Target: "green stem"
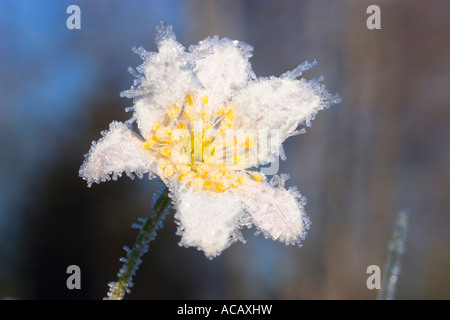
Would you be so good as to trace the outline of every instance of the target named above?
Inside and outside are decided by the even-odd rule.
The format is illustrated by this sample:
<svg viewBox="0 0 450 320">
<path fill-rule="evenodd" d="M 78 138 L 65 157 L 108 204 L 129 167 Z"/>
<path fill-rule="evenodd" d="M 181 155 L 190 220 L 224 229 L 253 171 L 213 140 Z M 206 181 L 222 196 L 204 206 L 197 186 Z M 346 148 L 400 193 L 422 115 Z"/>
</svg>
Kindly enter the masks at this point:
<svg viewBox="0 0 450 320">
<path fill-rule="evenodd" d="M 134 245 L 131 250 L 125 246 L 124 248 L 127 252 L 126 258 L 121 258 L 120 260 L 125 263 L 118 273 L 118 281 L 109 283 L 110 288 L 106 299 L 111 300 L 120 300 L 124 298 L 125 293 L 129 293 L 130 289 L 133 285 L 132 279 L 136 272 L 140 263 L 142 262 L 141 258 L 148 249 L 148 243 L 153 240 L 156 235 L 156 232 L 162 224 L 165 214 L 165 213 L 170 201 L 168 188 L 166 187 L 154 202 L 149 215 L 146 220 L 140 221 L 144 223 L 141 225 L 134 224 L 133 226 L 140 229 Z"/>
</svg>

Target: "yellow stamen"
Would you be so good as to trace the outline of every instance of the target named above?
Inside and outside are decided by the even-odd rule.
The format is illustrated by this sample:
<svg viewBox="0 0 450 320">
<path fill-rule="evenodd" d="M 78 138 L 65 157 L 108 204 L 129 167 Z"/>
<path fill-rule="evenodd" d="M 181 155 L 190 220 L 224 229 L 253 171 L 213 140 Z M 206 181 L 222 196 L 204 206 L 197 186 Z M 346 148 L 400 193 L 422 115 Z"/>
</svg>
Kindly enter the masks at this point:
<svg viewBox="0 0 450 320">
<path fill-rule="evenodd" d="M 161 154 L 166 157 L 169 158 L 171 157 L 171 149 L 166 147 L 161 149 Z"/>
<path fill-rule="evenodd" d="M 245 141 L 245 147 L 248 149 L 253 147 L 255 143 L 252 137 L 247 137 Z"/>
<path fill-rule="evenodd" d="M 175 168 L 171 165 L 167 165 L 169 166 L 166 166 L 163 170 L 164 175 L 167 177 L 171 176 L 176 172 Z"/>
<path fill-rule="evenodd" d="M 185 108 L 185 110 L 183 112 L 183 118 L 186 120 L 191 121 L 195 121 L 197 120 L 197 116 L 192 108 Z"/>
<path fill-rule="evenodd" d="M 169 109 L 168 116 L 173 119 L 177 117 L 178 117 L 180 109 L 178 106 L 173 106 L 173 107 Z"/>
<path fill-rule="evenodd" d="M 219 172 L 223 175 L 225 175 L 228 171 L 226 168 L 226 166 L 222 164 L 222 165 L 217 166 L 219 167 Z"/>
<path fill-rule="evenodd" d="M 218 192 L 225 192 L 226 188 L 224 184 L 220 182 L 218 182 L 217 184 L 216 182 L 215 190 Z"/>
<path fill-rule="evenodd" d="M 238 180 L 239 183 L 241 183 L 245 181 L 246 179 L 246 177 L 244 176 L 239 176 L 237 180 Z"/>
<path fill-rule="evenodd" d="M 201 117 L 203 121 L 209 121 L 209 117 L 210 117 L 209 113 L 208 113 L 204 111 L 202 111 L 201 114 L 202 116 Z"/>
<path fill-rule="evenodd" d="M 190 166 L 186 165 L 178 165 L 177 168 L 177 170 L 181 172 L 182 174 L 186 174 L 190 172 L 191 170 Z"/>
<path fill-rule="evenodd" d="M 265 180 L 265 176 L 262 174 L 258 172 L 253 172 L 251 173 L 254 179 L 254 180 L 259 182 Z"/>
<path fill-rule="evenodd" d="M 217 113 L 220 117 L 220 115 L 227 115 L 233 112 L 233 109 L 230 107 L 222 107 L 217 110 Z"/>
<path fill-rule="evenodd" d="M 233 164 L 243 163 L 245 159 L 245 153 L 255 145 L 254 137 L 247 134 L 237 137 L 227 137 L 227 130 L 233 126 L 235 118 L 233 107 L 227 106 L 216 109 L 214 113 L 210 112 L 206 106 L 209 102 L 209 97 L 205 95 L 197 96 L 192 93 L 186 95 L 185 103 L 171 105 L 163 119 L 158 123 L 153 124 L 146 133 L 147 140 L 141 144 L 145 151 L 149 149 L 159 154 L 157 158 L 163 176 L 176 178 L 189 188 L 211 192 L 217 192 L 221 193 L 239 188 L 250 175 L 256 181 L 261 181 L 267 178 L 258 172 L 250 172 L 244 169 L 236 171 L 239 167 L 233 167 Z M 202 130 L 194 130 L 194 121 L 203 121 Z M 226 158 L 225 164 L 222 162 Z"/>
<path fill-rule="evenodd" d="M 214 184 L 210 181 L 205 181 L 204 183 L 204 187 L 208 189 L 211 189 L 213 185 Z"/>
<path fill-rule="evenodd" d="M 232 120 L 230 120 L 230 119 L 226 117 L 221 124 L 221 126 L 226 128 L 229 129 L 232 127 Z"/>
<path fill-rule="evenodd" d="M 237 163 L 239 163 L 243 161 L 243 157 L 239 156 L 235 156 L 234 158 L 234 162 Z"/>
<path fill-rule="evenodd" d="M 194 181 L 193 186 L 196 187 L 201 187 L 203 184 L 203 179 L 199 178 L 196 178 Z"/>
<path fill-rule="evenodd" d="M 152 147 L 155 142 L 156 141 L 150 140 L 148 140 L 141 145 L 143 146 L 145 150 L 147 150 Z"/>
<path fill-rule="evenodd" d="M 186 100 L 189 106 L 192 106 L 194 103 L 193 98 L 189 93 L 186 97 Z"/>
<path fill-rule="evenodd" d="M 226 119 L 230 120 L 228 121 L 233 121 L 234 119 L 234 115 L 232 109 L 230 109 L 230 110 L 226 115 Z"/>
</svg>

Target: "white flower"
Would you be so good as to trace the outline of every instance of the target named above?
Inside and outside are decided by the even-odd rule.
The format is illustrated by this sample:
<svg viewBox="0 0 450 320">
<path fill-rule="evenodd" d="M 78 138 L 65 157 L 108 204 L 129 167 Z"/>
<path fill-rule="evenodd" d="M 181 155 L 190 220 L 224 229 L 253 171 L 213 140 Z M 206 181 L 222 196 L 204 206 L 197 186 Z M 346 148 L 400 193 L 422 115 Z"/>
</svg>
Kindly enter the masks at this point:
<svg viewBox="0 0 450 320">
<path fill-rule="evenodd" d="M 187 50 L 176 41 L 171 27 L 161 23 L 157 28 L 156 38 L 158 53 L 149 53 L 141 48 L 135 50 L 145 61 L 133 73 L 137 78 L 133 87 L 121 95 L 134 99 L 134 116 L 126 123 L 112 122 L 108 131 L 102 133 L 103 137 L 91 147 L 80 170 L 80 176 L 87 180 L 88 185 L 120 177 L 124 172 L 133 179 L 133 173 L 139 177 L 148 172 L 151 178 L 157 175 L 169 186 L 176 211 L 175 217 L 178 224 L 178 234 L 182 237 L 180 245 L 196 247 L 212 259 L 234 242 L 243 239 L 240 230 L 244 226 L 255 225 L 264 235 L 288 244 L 299 243 L 305 236 L 310 223 L 304 211 L 305 200 L 295 188 L 284 189 L 285 176 L 275 176 L 269 182 L 262 173 L 250 169 L 271 161 L 280 154 L 281 143 L 290 136 L 299 133 L 295 130 L 300 122 L 308 126 L 318 111 L 340 101 L 338 97 L 330 95 L 320 83 L 321 79 L 311 80 L 297 79 L 302 73 L 316 64 L 306 62 L 279 77 L 256 78 L 248 60 L 252 54 L 252 47 L 242 42 L 209 37 Z M 135 120 L 140 134 L 135 133 L 130 126 Z M 277 139 L 269 133 L 278 130 Z"/>
</svg>

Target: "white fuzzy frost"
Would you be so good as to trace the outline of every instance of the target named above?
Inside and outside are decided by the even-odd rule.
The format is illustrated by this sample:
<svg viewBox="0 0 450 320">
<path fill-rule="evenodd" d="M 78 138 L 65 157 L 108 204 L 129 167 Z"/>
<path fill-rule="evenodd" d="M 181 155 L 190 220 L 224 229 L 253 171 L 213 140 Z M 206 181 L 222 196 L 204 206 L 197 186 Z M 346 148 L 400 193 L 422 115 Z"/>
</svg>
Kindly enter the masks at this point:
<svg viewBox="0 0 450 320">
<path fill-rule="evenodd" d="M 178 226 L 177 234 L 182 237 L 180 245 L 188 247 L 195 247 L 205 253 L 207 257 L 213 258 L 221 253 L 225 249 L 238 240 L 244 241 L 240 229 L 245 226 L 249 228 L 252 224 L 267 237 L 277 240 L 286 244 L 296 244 L 305 238 L 310 222 L 304 211 L 306 200 L 294 189 L 286 190 L 283 186 L 285 177 L 280 178 L 276 176 L 271 182 L 250 182 L 238 193 L 204 193 L 194 192 L 177 183 L 171 185 L 171 196 L 174 200 L 176 212 L 175 216 Z M 273 183 L 277 179 L 282 183 Z"/>
<path fill-rule="evenodd" d="M 110 125 L 109 131 L 102 132 L 103 137 L 98 142 L 94 142 L 88 154 L 85 155 L 86 160 L 80 169 L 80 176 L 86 180 L 89 186 L 94 182 L 98 183 L 104 181 L 110 180 L 111 176 L 115 180 L 124 172 L 132 178 L 134 173 L 141 178 L 144 173 L 156 171 L 155 164 L 147 151 L 143 149 L 141 145 L 143 141 L 138 135 L 131 130 L 123 123 L 114 121 Z"/>
<path fill-rule="evenodd" d="M 173 38 L 162 39 L 158 44 L 159 53 L 148 53 L 141 49 L 136 50 L 144 59 L 144 63 L 136 69 L 141 73 L 137 74 L 139 86 L 123 92 L 120 96 L 134 98 L 134 108 L 135 112 L 134 116 L 137 120 L 138 127 L 142 135 L 147 138 L 147 134 L 153 124 L 161 120 L 168 108 L 184 100 L 187 94 L 195 90 L 198 84 L 194 83 L 191 70 L 189 68 L 183 46 L 174 40 Z"/>
<path fill-rule="evenodd" d="M 204 88 L 203 92 L 209 96 L 209 103 L 210 107 L 220 107 L 229 100 L 236 91 L 244 87 L 249 79 L 253 78 L 254 76 L 251 66 L 248 60 L 251 57 L 253 48 L 249 45 L 244 43 L 224 38 L 219 40 L 218 37 L 209 38 L 209 37 L 197 44 L 197 46 L 190 46 L 190 58 L 194 66 L 193 70 L 197 78 Z"/>
<path fill-rule="evenodd" d="M 272 186 L 267 183 L 258 183 L 254 182 L 243 191 L 242 199 L 245 209 L 250 216 L 250 221 L 267 237 L 277 240 L 286 244 L 293 244 L 298 243 L 305 238 L 307 229 L 309 228 L 309 221 L 304 211 L 304 206 L 306 201 L 295 189 L 287 190 L 282 186 Z"/>
<path fill-rule="evenodd" d="M 280 133 L 280 142 L 282 142 L 293 133 L 300 122 L 309 122 L 312 116 L 320 110 L 324 108 L 320 96 L 313 91 L 306 81 L 292 79 L 271 77 L 271 78 L 259 79 L 248 84 L 246 88 L 238 92 L 233 98 L 232 105 L 236 106 L 236 117 L 244 128 L 265 129 L 278 129 Z"/>
<path fill-rule="evenodd" d="M 177 234 L 183 236 L 179 245 L 196 247 L 204 252 L 207 257 L 212 258 L 218 255 L 225 249 L 237 240 L 242 239 L 241 234 L 238 228 L 243 223 L 244 215 L 241 204 L 240 197 L 236 194 L 201 193 L 188 190 L 182 186 L 177 188 L 172 188 L 172 196 L 175 200 L 175 204 L 176 212 L 175 217 L 179 226 Z"/>
</svg>

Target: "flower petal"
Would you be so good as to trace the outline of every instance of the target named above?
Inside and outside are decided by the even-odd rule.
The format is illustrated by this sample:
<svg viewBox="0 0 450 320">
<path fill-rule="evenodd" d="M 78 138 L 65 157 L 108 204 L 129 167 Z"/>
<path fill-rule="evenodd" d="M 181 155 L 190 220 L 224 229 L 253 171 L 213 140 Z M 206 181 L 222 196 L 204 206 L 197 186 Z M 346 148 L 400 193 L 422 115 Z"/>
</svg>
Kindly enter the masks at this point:
<svg viewBox="0 0 450 320">
<path fill-rule="evenodd" d="M 189 47 L 191 64 L 195 65 L 194 71 L 204 88 L 204 93 L 209 96 L 209 104 L 212 108 L 222 106 L 231 96 L 235 91 L 241 88 L 246 84 L 248 80 L 255 77 L 248 59 L 251 57 L 253 48 L 248 44 L 237 41 L 233 41 L 227 38 L 219 39 L 217 36 L 212 38 L 209 37 L 202 41 L 196 46 Z"/>
<path fill-rule="evenodd" d="M 248 183 L 248 188 L 246 188 L 242 198 L 246 210 L 250 215 L 252 223 L 268 237 L 289 244 L 293 244 L 298 243 L 305 238 L 310 223 L 304 211 L 304 206 L 307 200 L 298 192 L 294 188 L 287 190 L 281 185 L 258 182 Z"/>
<path fill-rule="evenodd" d="M 157 32 L 156 37 L 159 51 L 156 53 L 150 53 L 141 48 L 135 50 L 144 60 L 143 64 L 136 68 L 138 72 L 130 71 L 138 78 L 135 82 L 135 85 L 129 90 L 122 92 L 121 95 L 130 98 L 134 98 L 134 117 L 137 121 L 138 128 L 143 136 L 147 139 L 149 131 L 152 125 L 160 120 L 171 106 L 183 102 L 187 94 L 197 87 L 193 81 L 192 73 L 187 62 L 185 50 L 183 46 L 175 40 L 175 36 L 170 26 L 166 26 L 162 24 L 157 27 Z"/>
<path fill-rule="evenodd" d="M 179 244 L 187 247 L 191 246 L 203 251 L 207 257 L 212 259 L 237 240 L 243 240 L 238 227 L 243 223 L 244 215 L 240 198 L 237 194 L 196 192 L 181 186 L 177 188 L 171 187 L 172 195 L 175 202 L 175 206 L 177 211 L 175 217 L 179 226 L 177 234 L 183 236 Z"/>
<path fill-rule="evenodd" d="M 333 95 L 328 93 L 325 87 L 320 83 L 323 79 L 321 77 L 308 81 L 304 79 L 295 80 L 301 73 L 314 66 L 316 61 L 303 63 L 293 70 L 285 73 L 280 77 L 261 78 L 251 82 L 234 96 L 231 103 L 235 108 L 236 125 L 244 129 L 250 129 L 255 131 L 255 135 L 258 139 L 259 151 L 257 160 L 259 165 L 274 161 L 278 156 L 282 156 L 281 144 L 290 136 L 300 133 L 305 129 L 299 131 L 295 130 L 299 124 L 310 126 L 318 111 L 328 107 L 341 101 L 337 94 Z"/>
<path fill-rule="evenodd" d="M 267 130 L 278 129 L 280 133 L 280 144 L 293 133 L 300 122 L 309 123 L 317 112 L 324 108 L 325 104 L 322 103 L 321 96 L 315 92 L 305 79 L 296 80 L 285 78 L 272 78 L 260 79 L 252 82 L 235 96 L 232 103 L 236 108 L 236 119 L 240 119 L 242 127 L 247 128 L 252 128 L 258 130 L 263 129 Z"/>
<path fill-rule="evenodd" d="M 156 163 L 152 159 L 149 152 L 142 147 L 143 140 L 123 123 L 114 121 L 110 125 L 109 131 L 102 132 L 103 137 L 98 142 L 94 142 L 89 152 L 85 156 L 85 160 L 79 172 L 80 176 L 87 181 L 89 187 L 95 182 L 97 183 L 110 180 L 112 175 L 114 181 L 124 172 L 133 179 L 133 172 L 139 177 L 148 172 L 156 172 L 157 168 Z"/>
</svg>

